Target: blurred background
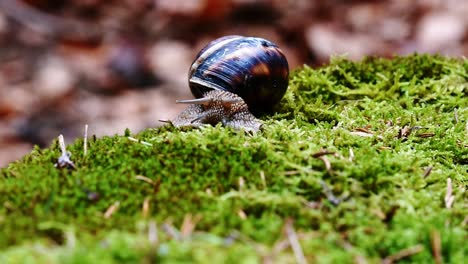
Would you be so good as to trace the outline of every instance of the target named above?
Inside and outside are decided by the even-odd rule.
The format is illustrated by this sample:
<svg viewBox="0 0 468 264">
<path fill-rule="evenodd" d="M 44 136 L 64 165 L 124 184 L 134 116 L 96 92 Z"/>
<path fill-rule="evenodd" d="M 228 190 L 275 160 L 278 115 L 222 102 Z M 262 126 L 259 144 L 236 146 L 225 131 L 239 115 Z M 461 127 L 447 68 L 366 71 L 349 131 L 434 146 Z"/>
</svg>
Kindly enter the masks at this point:
<svg viewBox="0 0 468 264">
<path fill-rule="evenodd" d="M 436 53 L 457 57 L 466 56 L 468 52 L 468 0 L 462 0 L 286 0 L 128 0 L 114 1 L 84 0 L 0 0 L 0 168 L 28 153 L 34 144 L 44 147 L 60 134 L 64 135 L 67 143 L 83 136 L 85 124 L 89 124 L 89 135 L 104 135 L 123 134 L 125 127 L 136 133 L 145 128 L 163 125 L 159 120 L 173 119 L 184 106 L 174 104 L 175 100 L 191 98 L 187 82 L 188 69 L 197 52 L 210 41 L 220 36 L 235 34 L 264 37 L 278 44 L 286 54 L 292 70 L 306 63 L 316 67 L 327 63 L 332 54 L 345 54 L 349 59 L 357 60 L 366 55 L 374 55 L 388 57 L 395 54 Z"/>
</svg>

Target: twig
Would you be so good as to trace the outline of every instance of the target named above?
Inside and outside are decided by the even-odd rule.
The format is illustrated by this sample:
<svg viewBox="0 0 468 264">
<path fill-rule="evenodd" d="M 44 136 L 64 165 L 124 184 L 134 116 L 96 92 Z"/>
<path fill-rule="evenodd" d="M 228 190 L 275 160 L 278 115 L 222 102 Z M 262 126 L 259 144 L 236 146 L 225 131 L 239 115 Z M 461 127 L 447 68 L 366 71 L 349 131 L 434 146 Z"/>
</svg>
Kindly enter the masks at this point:
<svg viewBox="0 0 468 264">
<path fill-rule="evenodd" d="M 451 208 L 453 204 L 455 197 L 456 196 L 452 195 L 452 182 L 451 178 L 448 178 L 447 181 L 447 189 L 446 194 L 444 199 L 445 203 L 445 207 L 447 208 Z"/>
<path fill-rule="evenodd" d="M 391 255 L 382 260 L 382 264 L 390 264 L 402 259 L 418 253 L 424 250 L 424 249 L 423 245 L 419 244 L 416 245 L 405 249 L 404 249 L 400 251 L 393 255 Z"/>
<path fill-rule="evenodd" d="M 456 107 L 454 110 L 454 115 L 455 123 L 458 124 L 459 123 L 458 110 Z"/>
<path fill-rule="evenodd" d="M 120 201 L 117 201 L 109 207 L 104 214 L 104 218 L 108 219 L 109 218 L 116 212 L 120 204 Z"/>
<path fill-rule="evenodd" d="M 85 124 L 84 139 L 83 148 L 84 146 L 84 156 L 88 155 L 87 154 L 87 145 L 88 129 L 88 124 Z"/>
<path fill-rule="evenodd" d="M 286 220 L 285 226 L 285 230 L 290 244 L 295 256 L 297 264 L 306 264 L 307 262 L 303 252 L 296 233 L 293 226 L 293 220 L 289 218 L 289 219 Z"/>
</svg>

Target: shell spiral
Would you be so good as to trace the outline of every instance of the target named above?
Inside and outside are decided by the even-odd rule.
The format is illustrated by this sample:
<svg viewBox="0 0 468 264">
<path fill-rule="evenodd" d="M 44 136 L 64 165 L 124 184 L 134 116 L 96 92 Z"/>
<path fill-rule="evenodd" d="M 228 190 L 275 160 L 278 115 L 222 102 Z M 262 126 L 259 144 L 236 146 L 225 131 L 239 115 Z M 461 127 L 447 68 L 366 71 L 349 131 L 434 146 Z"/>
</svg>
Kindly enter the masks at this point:
<svg viewBox="0 0 468 264">
<path fill-rule="evenodd" d="M 281 100 L 288 86 L 289 66 L 285 56 L 277 45 L 265 39 L 255 37 L 233 36 L 227 36 L 215 40 L 211 42 L 199 52 L 191 66 L 189 73 L 189 84 L 192 94 L 197 98 L 202 98 L 209 90 L 221 90 L 233 93 L 241 97 L 246 103 L 252 113 L 268 111 L 277 103 Z"/>
</svg>

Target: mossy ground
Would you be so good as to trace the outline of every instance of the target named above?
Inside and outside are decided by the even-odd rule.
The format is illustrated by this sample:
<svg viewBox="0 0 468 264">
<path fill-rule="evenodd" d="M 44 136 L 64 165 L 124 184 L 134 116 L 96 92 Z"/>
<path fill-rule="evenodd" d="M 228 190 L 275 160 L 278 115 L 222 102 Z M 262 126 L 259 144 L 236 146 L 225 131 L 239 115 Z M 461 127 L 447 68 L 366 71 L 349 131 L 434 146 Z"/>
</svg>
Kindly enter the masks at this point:
<svg viewBox="0 0 468 264">
<path fill-rule="evenodd" d="M 67 146 L 77 170 L 57 169 L 54 164 L 61 153 L 56 141 L 47 149 L 36 148 L 22 160 L 11 164 L 0 172 L 0 263 L 97 263 L 173 262 L 224 263 L 253 263 L 270 259 L 278 263 L 290 263 L 300 259 L 300 252 L 292 250 L 287 241 L 296 240 L 290 231 L 294 229 L 307 261 L 323 263 L 377 263 L 383 260 L 417 263 L 462 263 L 468 255 L 468 124 L 468 61 L 425 55 L 389 59 L 369 58 L 357 63 L 336 57 L 328 66 L 317 69 L 305 67 L 292 73 L 289 90 L 274 115 L 262 117 L 265 123 L 262 132 L 252 135 L 219 126 L 180 130 L 169 126 L 147 130 L 131 136 L 151 144 L 151 146 L 129 140 L 130 131 L 124 135 L 89 139 L 88 154 L 84 156 L 82 138 Z M 448 199 L 448 178 L 452 186 L 453 204 Z M 118 204 L 112 214 L 108 209 Z"/>
</svg>

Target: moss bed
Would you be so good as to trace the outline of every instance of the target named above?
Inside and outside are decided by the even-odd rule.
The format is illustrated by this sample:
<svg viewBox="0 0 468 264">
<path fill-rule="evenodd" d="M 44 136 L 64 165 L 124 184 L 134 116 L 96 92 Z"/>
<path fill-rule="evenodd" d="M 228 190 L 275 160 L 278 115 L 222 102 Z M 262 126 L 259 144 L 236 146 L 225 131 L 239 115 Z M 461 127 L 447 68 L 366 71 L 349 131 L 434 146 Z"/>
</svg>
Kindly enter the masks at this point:
<svg viewBox="0 0 468 264">
<path fill-rule="evenodd" d="M 61 153 L 57 140 L 47 149 L 36 148 L 28 155 L 0 171 L 0 263 L 97 263 L 194 263 L 254 263 L 272 261 L 276 263 L 393 263 L 463 263 L 468 255 L 468 60 L 425 55 L 389 58 L 368 58 L 356 63 L 343 58 L 334 58 L 329 65 L 316 69 L 305 66 L 291 73 L 289 90 L 273 115 L 264 115 L 264 130 L 253 135 L 220 126 L 178 130 L 169 125 L 133 134 L 128 130 L 119 135 L 101 138 L 89 137 L 86 156 L 82 138 L 67 146 L 77 169 L 60 169 L 53 166 Z"/>
</svg>

